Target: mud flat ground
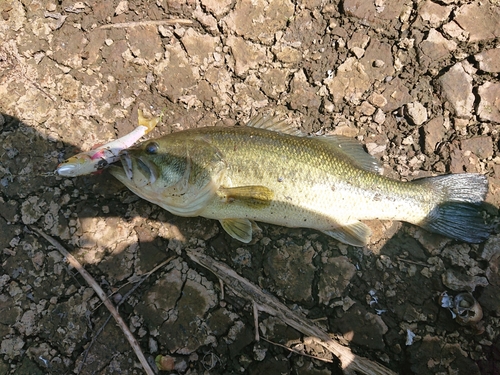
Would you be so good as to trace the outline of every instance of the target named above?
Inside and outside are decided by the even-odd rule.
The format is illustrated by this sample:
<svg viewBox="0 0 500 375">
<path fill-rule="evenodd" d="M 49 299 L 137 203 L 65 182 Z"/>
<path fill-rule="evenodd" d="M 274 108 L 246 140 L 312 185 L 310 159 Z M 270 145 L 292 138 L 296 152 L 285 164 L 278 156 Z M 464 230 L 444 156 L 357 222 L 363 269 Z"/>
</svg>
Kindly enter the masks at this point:
<svg viewBox="0 0 500 375">
<path fill-rule="evenodd" d="M 406 180 L 445 173 L 478 172 L 487 175 L 490 182 L 487 212 L 494 219 L 500 200 L 499 126 L 500 122 L 500 3 L 496 1 L 457 1 L 345 0 L 341 2 L 266 0 L 44 1 L 1 0 L 0 11 L 0 374 L 143 374 L 140 364 L 118 327 L 112 321 L 98 334 L 109 313 L 88 285 L 52 245 L 29 229 L 35 227 L 58 240 L 76 257 L 118 304 L 123 299 L 120 309 L 150 363 L 161 354 L 174 374 L 341 374 L 338 361 L 320 347 L 302 345 L 303 335 L 267 313 L 259 313 L 260 334 L 269 341 L 255 341 L 252 304 L 226 290 L 223 297 L 218 278 L 189 259 L 185 250 L 196 249 L 214 257 L 351 347 L 352 351 L 400 374 L 500 374 L 500 238 L 496 232 L 485 244 L 473 245 L 453 241 L 398 222 L 370 222 L 374 234 L 366 249 L 343 245 L 313 230 L 283 228 L 265 224 L 248 246 L 231 239 L 214 220 L 179 218 L 134 196 L 107 173 L 70 179 L 51 174 L 62 159 L 130 132 L 137 124 L 137 108 L 152 116 L 164 109 L 165 117 L 151 137 L 194 127 L 240 124 L 259 113 L 276 113 L 309 134 L 340 134 L 358 138 L 384 165 L 385 175 Z M 444 291 L 451 296 L 469 291 L 484 311 L 479 324 L 461 326 L 437 300 Z M 130 296 L 124 298 L 141 277 L 167 258 L 173 259 L 142 282 Z M 295 354 L 277 344 L 293 347 L 314 357 Z"/>
</svg>

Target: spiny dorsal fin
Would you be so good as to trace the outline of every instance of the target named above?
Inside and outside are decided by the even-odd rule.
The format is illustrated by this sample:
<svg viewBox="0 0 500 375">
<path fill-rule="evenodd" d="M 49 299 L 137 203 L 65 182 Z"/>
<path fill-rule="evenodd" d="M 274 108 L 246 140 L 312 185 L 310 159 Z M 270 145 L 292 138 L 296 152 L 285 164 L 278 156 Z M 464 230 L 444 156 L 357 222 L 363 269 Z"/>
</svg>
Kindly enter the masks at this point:
<svg viewBox="0 0 500 375">
<path fill-rule="evenodd" d="M 249 122 L 245 125 L 249 127 L 259 128 L 291 135 L 300 136 L 305 136 L 301 131 L 294 128 L 292 124 L 288 124 L 283 120 L 279 120 L 277 117 L 273 116 L 258 115 L 249 120 Z"/>
<path fill-rule="evenodd" d="M 316 139 L 327 144 L 334 149 L 336 153 L 344 156 L 352 163 L 362 169 L 377 173 L 382 173 L 382 166 L 379 160 L 366 152 L 361 144 L 356 139 L 338 135 L 324 135 L 326 136 L 313 137 Z"/>
</svg>

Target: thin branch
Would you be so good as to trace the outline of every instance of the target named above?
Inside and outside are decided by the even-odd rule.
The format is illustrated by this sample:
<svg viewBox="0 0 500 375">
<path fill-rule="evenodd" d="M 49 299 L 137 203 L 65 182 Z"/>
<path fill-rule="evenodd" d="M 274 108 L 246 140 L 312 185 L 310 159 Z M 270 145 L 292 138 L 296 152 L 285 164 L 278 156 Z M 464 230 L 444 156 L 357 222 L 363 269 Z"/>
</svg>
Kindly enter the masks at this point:
<svg viewBox="0 0 500 375">
<path fill-rule="evenodd" d="M 154 25 L 152 26 L 165 25 L 173 25 L 177 24 L 184 25 L 189 25 L 193 23 L 191 20 L 181 19 L 169 19 L 165 20 L 160 20 L 144 21 L 130 22 L 110 24 L 104 25 L 99 27 L 100 29 L 123 28 L 129 28 L 141 26 L 147 26 Z"/>
<path fill-rule="evenodd" d="M 120 306 L 128 299 L 147 278 L 156 271 L 172 261 L 176 257 L 170 257 L 156 266 L 145 274 L 141 276 L 139 280 L 134 285 L 119 301 L 116 306 L 117 312 Z M 83 358 L 76 372 L 77 375 L 80 373 L 90 350 L 108 323 L 112 316 L 111 313 L 98 330 L 94 334 L 90 343 L 85 350 Z M 131 284 L 131 282 L 127 282 L 119 288 L 119 289 L 108 296 L 108 299 L 126 285 Z"/>
<path fill-rule="evenodd" d="M 127 325 L 106 295 L 94 279 L 82 266 L 75 257 L 71 254 L 60 244 L 56 240 L 39 229 L 35 227 L 30 228 L 44 238 L 62 254 L 66 258 L 68 263 L 78 271 L 86 281 L 93 289 L 108 309 L 123 332 L 147 374 L 148 375 L 155 375 L 143 353 L 137 341 L 129 329 Z"/>
</svg>

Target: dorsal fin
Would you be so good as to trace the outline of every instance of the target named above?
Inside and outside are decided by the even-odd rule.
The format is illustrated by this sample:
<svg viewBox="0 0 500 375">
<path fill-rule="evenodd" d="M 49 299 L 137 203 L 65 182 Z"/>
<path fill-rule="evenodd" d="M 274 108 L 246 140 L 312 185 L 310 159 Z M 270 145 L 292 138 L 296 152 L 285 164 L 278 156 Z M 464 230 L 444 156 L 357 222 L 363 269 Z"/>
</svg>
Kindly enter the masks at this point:
<svg viewBox="0 0 500 375">
<path fill-rule="evenodd" d="M 377 173 L 382 173 L 382 166 L 379 160 L 366 152 L 361 144 L 356 139 L 338 135 L 323 135 L 325 136 L 312 137 L 327 144 L 334 149 L 336 153 L 342 155 L 355 165 L 365 170 Z"/>
<path fill-rule="evenodd" d="M 294 128 L 292 124 L 287 124 L 284 120 L 280 120 L 274 116 L 266 116 L 260 114 L 250 119 L 246 126 L 251 127 L 269 130 L 272 131 L 279 132 L 291 135 L 300 136 L 306 136 L 299 130 Z"/>
</svg>

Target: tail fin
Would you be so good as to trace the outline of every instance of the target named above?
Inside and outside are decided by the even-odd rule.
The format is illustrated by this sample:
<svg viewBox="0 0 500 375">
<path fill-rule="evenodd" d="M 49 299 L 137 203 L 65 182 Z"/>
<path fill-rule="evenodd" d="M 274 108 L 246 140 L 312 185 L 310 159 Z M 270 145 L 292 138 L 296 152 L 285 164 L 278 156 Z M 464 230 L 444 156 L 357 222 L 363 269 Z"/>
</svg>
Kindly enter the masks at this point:
<svg viewBox="0 0 500 375">
<path fill-rule="evenodd" d="M 488 191 L 488 181 L 485 176 L 478 174 L 454 174 L 450 175 L 427 178 L 418 181 L 418 183 L 429 184 L 441 197 L 440 201 L 423 222 L 418 224 L 425 229 L 452 238 L 471 243 L 479 243 L 485 241 L 490 235 L 493 229 L 493 225 L 487 224 L 481 210 L 481 205 Z"/>
</svg>

